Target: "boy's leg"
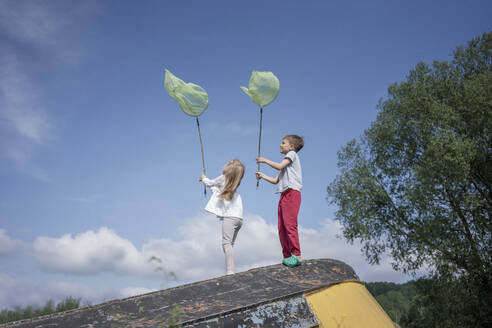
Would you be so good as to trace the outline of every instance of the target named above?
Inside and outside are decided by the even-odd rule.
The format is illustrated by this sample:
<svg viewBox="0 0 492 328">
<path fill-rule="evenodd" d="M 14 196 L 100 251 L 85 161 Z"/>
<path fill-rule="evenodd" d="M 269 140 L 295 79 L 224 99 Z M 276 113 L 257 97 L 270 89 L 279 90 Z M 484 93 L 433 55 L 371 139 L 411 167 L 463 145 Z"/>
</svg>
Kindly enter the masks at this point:
<svg viewBox="0 0 492 328">
<path fill-rule="evenodd" d="M 279 202 L 278 209 L 278 228 L 279 238 L 281 245 L 282 248 L 283 258 L 287 258 L 291 256 L 290 250 L 290 246 L 288 241 L 287 232 L 285 228 L 285 226 L 283 216 L 283 209 L 284 195 L 281 195 Z"/>
<path fill-rule="evenodd" d="M 301 193 L 296 190 L 290 190 L 286 195 L 285 200 L 282 207 L 282 214 L 284 223 L 289 246 L 290 246 L 289 253 L 295 255 L 300 258 L 301 254 L 298 233 L 298 213 L 300 208 L 301 198 Z"/>
</svg>

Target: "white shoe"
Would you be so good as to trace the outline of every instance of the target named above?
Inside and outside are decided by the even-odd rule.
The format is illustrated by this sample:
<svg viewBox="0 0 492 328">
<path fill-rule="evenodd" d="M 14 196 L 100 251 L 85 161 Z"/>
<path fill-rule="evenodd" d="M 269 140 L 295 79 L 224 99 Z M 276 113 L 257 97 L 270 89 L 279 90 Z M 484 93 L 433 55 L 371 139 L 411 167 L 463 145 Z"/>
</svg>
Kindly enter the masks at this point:
<svg viewBox="0 0 492 328">
<path fill-rule="evenodd" d="M 230 275 L 234 274 L 234 271 L 228 271 L 227 270 L 226 275 Z"/>
</svg>

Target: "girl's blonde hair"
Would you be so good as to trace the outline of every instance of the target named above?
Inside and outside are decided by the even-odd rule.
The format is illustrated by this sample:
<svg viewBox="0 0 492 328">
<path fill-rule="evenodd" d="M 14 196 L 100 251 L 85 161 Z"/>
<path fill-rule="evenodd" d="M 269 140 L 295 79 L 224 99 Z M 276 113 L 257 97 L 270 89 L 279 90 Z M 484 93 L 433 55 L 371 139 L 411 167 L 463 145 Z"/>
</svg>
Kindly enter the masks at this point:
<svg viewBox="0 0 492 328">
<path fill-rule="evenodd" d="M 223 174 L 225 177 L 225 183 L 224 188 L 219 197 L 227 200 L 231 200 L 239 185 L 244 175 L 245 169 L 244 165 L 237 159 L 233 159 L 226 164 L 223 170 Z"/>
</svg>

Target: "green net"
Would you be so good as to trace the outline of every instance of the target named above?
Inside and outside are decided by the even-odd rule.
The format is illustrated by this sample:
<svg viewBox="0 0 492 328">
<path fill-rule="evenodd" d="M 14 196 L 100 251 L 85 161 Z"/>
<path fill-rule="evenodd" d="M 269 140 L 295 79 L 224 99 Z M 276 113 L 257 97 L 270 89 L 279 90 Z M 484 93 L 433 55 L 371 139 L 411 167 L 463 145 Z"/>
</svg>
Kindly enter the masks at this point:
<svg viewBox="0 0 492 328">
<path fill-rule="evenodd" d="M 271 72 L 265 72 L 253 71 L 250 78 L 249 83 L 249 88 L 241 87 L 242 90 L 260 107 L 264 107 L 268 105 L 275 100 L 279 92 L 279 81 L 277 77 Z"/>
<path fill-rule="evenodd" d="M 201 87 L 192 83 L 186 83 L 172 74 L 169 70 L 165 69 L 165 74 L 164 87 L 170 96 L 177 101 L 183 111 L 188 115 L 196 117 L 201 115 L 208 105 L 208 93 Z"/>
</svg>

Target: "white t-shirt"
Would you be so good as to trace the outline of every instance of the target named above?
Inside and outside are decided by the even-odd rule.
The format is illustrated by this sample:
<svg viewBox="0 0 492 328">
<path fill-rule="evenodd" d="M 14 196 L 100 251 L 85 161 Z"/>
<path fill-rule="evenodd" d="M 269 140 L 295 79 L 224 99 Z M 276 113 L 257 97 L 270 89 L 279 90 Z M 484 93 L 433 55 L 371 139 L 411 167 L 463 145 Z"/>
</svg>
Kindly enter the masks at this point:
<svg viewBox="0 0 492 328">
<path fill-rule="evenodd" d="M 231 200 L 227 200 L 219 197 L 224 187 L 225 183 L 225 177 L 226 176 L 222 175 L 213 180 L 205 177 L 202 181 L 206 186 L 210 188 L 213 193 L 210 199 L 205 208 L 205 210 L 220 217 L 233 217 L 243 219 L 243 212 L 242 201 L 241 197 L 237 191 L 234 194 Z"/>
<path fill-rule="evenodd" d="M 278 177 L 279 179 L 276 193 L 281 193 L 290 188 L 301 192 L 302 186 L 302 170 L 298 154 L 294 151 L 290 151 L 283 157 L 291 160 L 290 164 L 289 164 L 281 170 Z"/>
</svg>

